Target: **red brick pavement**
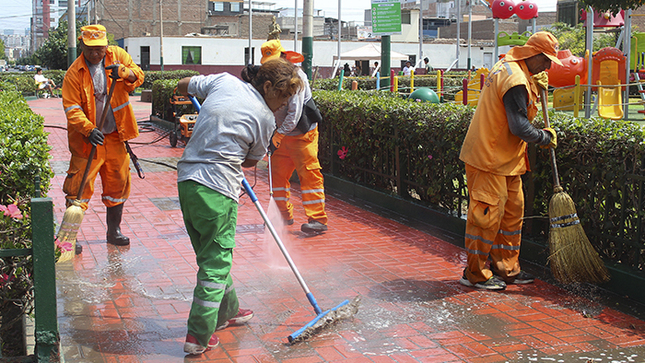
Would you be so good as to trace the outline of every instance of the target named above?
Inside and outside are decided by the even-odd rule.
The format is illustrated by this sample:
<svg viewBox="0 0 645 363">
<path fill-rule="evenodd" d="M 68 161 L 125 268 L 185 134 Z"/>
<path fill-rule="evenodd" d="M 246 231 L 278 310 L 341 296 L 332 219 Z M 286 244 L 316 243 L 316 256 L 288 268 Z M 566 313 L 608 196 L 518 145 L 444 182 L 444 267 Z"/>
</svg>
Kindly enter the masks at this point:
<svg viewBox="0 0 645 363">
<path fill-rule="evenodd" d="M 601 361 L 645 361 L 645 322 L 636 318 L 538 279 L 533 285 L 511 286 L 503 292 L 478 291 L 459 285 L 466 252 L 448 242 L 448 234 L 412 228 L 402 218 L 388 219 L 371 207 L 357 207 L 357 202 L 332 193 L 326 199 L 330 231 L 310 238 L 298 230 L 306 221 L 297 190 L 295 224 L 284 229 L 283 240 L 321 307 L 328 308 L 359 295 L 362 299 L 360 310 L 354 319 L 340 322 L 304 343 L 286 345 L 286 337 L 314 317 L 313 309 L 272 241 L 263 230 L 261 217 L 246 195 L 240 201 L 233 274 L 242 307 L 253 309 L 256 315 L 246 326 L 230 327 L 218 333 L 221 346 L 199 357 L 186 357 L 182 349 L 196 272 L 194 255 L 178 209 L 175 170 L 142 161 L 147 177 L 139 180 L 134 172 L 132 194 L 126 205 L 122 230 L 132 239 L 131 247 L 106 246 L 105 208 L 100 202 L 100 181 L 78 235 L 85 252 L 72 261 L 57 265 L 58 311 L 63 359 L 68 362 L 175 362 L 179 361 L 244 362 L 425 362 L 583 361 L 589 357 Z M 60 99 L 30 100 L 31 109 L 45 117 L 52 153 L 52 164 L 56 172 L 49 195 L 54 199 L 57 219 L 63 218 L 64 204 L 61 189 L 69 156 L 66 139 L 65 120 Z M 133 144 L 139 158 L 174 163 L 184 149 L 170 147 L 167 139 L 148 145 Z M 264 208 L 270 203 L 265 168 L 245 170 Z M 147 121 L 151 105 L 132 98 L 138 120 Z M 159 137 L 158 132 L 143 132 L 134 142 L 147 143 Z"/>
</svg>

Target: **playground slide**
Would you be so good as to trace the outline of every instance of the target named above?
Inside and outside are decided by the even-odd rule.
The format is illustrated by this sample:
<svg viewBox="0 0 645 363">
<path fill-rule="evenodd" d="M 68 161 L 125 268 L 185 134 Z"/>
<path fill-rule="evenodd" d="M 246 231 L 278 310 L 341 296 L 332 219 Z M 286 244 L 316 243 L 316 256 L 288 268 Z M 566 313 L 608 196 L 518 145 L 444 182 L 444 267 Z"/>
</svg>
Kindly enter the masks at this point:
<svg viewBox="0 0 645 363">
<path fill-rule="evenodd" d="M 600 117 L 615 120 L 619 120 L 623 118 L 622 98 L 621 87 L 617 86 L 620 82 L 618 74 L 618 62 L 614 60 L 608 60 L 600 62 L 600 72 L 598 82 L 599 85 L 598 90 L 598 113 Z M 608 85 L 608 87 L 602 87 L 602 85 Z"/>
</svg>

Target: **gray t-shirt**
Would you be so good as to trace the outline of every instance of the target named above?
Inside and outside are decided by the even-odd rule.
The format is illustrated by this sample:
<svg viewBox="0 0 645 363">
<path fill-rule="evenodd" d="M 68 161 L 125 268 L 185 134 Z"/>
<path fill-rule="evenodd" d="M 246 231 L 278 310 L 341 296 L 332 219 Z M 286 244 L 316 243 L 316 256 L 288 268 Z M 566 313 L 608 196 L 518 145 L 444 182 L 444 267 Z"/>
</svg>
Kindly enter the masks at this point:
<svg viewBox="0 0 645 363">
<path fill-rule="evenodd" d="M 213 75 L 192 77 L 188 87 L 188 93 L 200 98 L 205 98 L 190 139 L 177 166 L 178 182 L 191 180 L 201 184 L 237 201 L 240 193 L 243 176 L 241 165 L 245 159 L 259 160 L 264 157 L 275 127 L 275 120 L 273 114 L 258 91 L 252 85 L 226 73 Z"/>
</svg>

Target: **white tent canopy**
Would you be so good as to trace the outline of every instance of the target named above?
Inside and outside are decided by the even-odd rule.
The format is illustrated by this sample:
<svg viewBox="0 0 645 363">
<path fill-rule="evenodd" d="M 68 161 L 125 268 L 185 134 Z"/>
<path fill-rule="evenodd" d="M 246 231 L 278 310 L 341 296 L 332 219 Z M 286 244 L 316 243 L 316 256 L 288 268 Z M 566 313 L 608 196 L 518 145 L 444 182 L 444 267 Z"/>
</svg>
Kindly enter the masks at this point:
<svg viewBox="0 0 645 363">
<path fill-rule="evenodd" d="M 377 43 L 371 43 L 361 47 L 341 54 L 340 58 L 343 60 L 369 60 L 380 61 L 381 57 L 381 45 Z M 406 55 L 398 52 L 391 51 L 391 61 L 402 60 L 407 60 L 410 58 Z M 335 62 L 338 58 L 337 55 L 332 56 Z"/>
</svg>

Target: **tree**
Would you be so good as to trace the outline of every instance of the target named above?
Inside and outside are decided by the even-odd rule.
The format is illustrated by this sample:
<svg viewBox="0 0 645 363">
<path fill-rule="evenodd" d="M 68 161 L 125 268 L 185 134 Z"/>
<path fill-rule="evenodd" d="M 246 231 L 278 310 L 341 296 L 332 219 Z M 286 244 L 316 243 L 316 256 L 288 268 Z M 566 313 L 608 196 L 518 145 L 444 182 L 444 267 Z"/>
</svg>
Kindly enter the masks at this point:
<svg viewBox="0 0 645 363">
<path fill-rule="evenodd" d="M 5 52 L 5 45 L 3 40 L 1 38 L 0 41 L 0 59 L 7 59 Z"/>
<path fill-rule="evenodd" d="M 40 60 L 41 65 L 45 66 L 50 69 L 67 69 L 68 33 L 68 23 L 65 21 L 59 23 L 59 26 L 55 29 L 49 31 L 49 37 L 34 54 L 35 57 Z M 77 22 L 76 28 L 77 30 L 77 36 L 80 35 L 80 28 L 88 23 L 84 22 Z"/>
<path fill-rule="evenodd" d="M 586 7 L 591 6 L 595 11 L 602 12 L 610 11 L 614 16 L 621 10 L 625 10 L 629 9 L 634 10 L 645 4 L 645 0 L 580 0 L 579 2 Z"/>
<path fill-rule="evenodd" d="M 583 57 L 586 50 L 586 30 L 584 24 L 580 23 L 573 27 L 565 23 L 558 22 L 551 25 L 551 27 L 547 30 L 554 34 L 558 40 L 560 49 L 563 50 L 569 49 L 573 55 Z M 611 34 L 594 34 L 593 45 L 593 51 L 599 50 L 605 47 L 610 47 L 615 45 L 616 41 L 615 36 Z"/>
</svg>

